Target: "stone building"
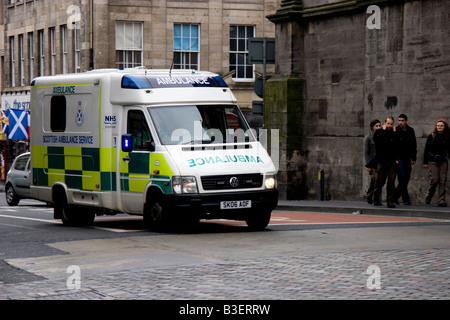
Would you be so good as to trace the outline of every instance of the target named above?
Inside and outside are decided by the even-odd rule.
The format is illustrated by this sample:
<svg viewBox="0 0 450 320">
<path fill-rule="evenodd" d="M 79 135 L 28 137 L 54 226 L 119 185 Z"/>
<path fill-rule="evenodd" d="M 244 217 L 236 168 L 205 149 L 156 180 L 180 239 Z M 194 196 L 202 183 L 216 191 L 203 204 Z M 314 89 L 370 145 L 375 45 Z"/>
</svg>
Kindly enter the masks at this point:
<svg viewBox="0 0 450 320">
<path fill-rule="evenodd" d="M 267 20 L 266 16 L 275 12 L 280 0 L 247 0 L 241 1 L 225 0 L 69 0 L 2 0 L 3 13 L 1 25 L 4 35 L 0 48 L 2 63 L 2 93 L 25 92 L 30 90 L 30 82 L 35 76 L 77 72 L 102 68 L 125 68 L 143 66 L 150 68 L 190 68 L 217 72 L 223 76 L 237 95 L 240 105 L 244 110 L 251 111 L 252 101 L 260 99 L 253 92 L 253 81 L 262 71 L 260 66 L 248 64 L 245 58 L 247 54 L 246 39 L 253 37 L 274 37 L 274 25 Z"/>
<path fill-rule="evenodd" d="M 252 100 L 261 100 L 253 91 L 253 82 L 262 72 L 262 66 L 248 63 L 247 39 L 254 37 L 274 37 L 275 26 L 265 17 L 274 13 L 281 0 L 80 0 L 0 0 L 2 11 L 0 18 L 0 69 L 0 84 L 2 95 L 2 110 L 12 107 L 29 108 L 30 83 L 33 78 L 43 75 L 65 74 L 103 68 L 130 68 L 142 66 L 149 68 L 187 68 L 212 71 L 222 75 L 237 97 L 239 104 L 251 125 L 257 128 L 263 126 L 263 116 L 252 113 Z M 0 151 L 8 150 L 6 157 L 10 164 L 16 153 L 14 144 L 9 143 L 7 147 L 3 136 Z"/>
<path fill-rule="evenodd" d="M 413 203 L 423 203 L 428 184 L 428 173 L 422 166 L 423 150 L 426 138 L 439 118 L 450 119 L 450 0 L 190 0 L 71 0 L 56 1 L 32 0 L 3 0 L 3 15 L 0 22 L 5 37 L 0 42 L 3 93 L 28 91 L 30 79 L 41 74 L 76 72 L 97 68 L 118 68 L 142 65 L 151 68 L 190 67 L 217 72 L 225 77 L 250 121 L 261 126 L 261 119 L 250 113 L 252 101 L 258 99 L 253 92 L 253 81 L 262 71 L 261 66 L 242 63 L 247 53 L 242 45 L 252 33 L 256 37 L 275 37 L 276 55 L 274 68 L 267 71 L 274 74 L 265 87 L 265 128 L 279 130 L 280 162 L 278 181 L 281 199 L 319 199 L 318 171 L 323 170 L 325 196 L 339 200 L 362 200 L 369 179 L 364 167 L 363 142 L 369 131 L 369 121 L 406 113 L 410 124 L 415 130 L 418 145 L 417 162 L 413 169 L 409 188 Z"/>
<path fill-rule="evenodd" d="M 405 113 L 409 118 L 408 124 L 415 129 L 418 147 L 417 162 L 413 169 L 409 188 L 413 203 L 423 203 L 429 181 L 427 171 L 422 168 L 423 152 L 426 136 L 431 132 L 438 118 L 450 119 L 450 0 L 425 0 L 373 1 L 359 0 L 349 1 L 327 0 L 283 0 L 276 13 L 268 17 L 276 26 L 276 76 L 268 81 L 266 89 L 266 104 L 265 121 L 268 128 L 280 128 L 281 160 L 279 175 L 279 186 L 284 199 L 318 199 L 318 171 L 324 169 L 325 191 L 331 199 L 350 200 L 362 200 L 369 179 L 364 167 L 363 144 L 364 138 L 369 132 L 369 122 L 376 118 L 382 120 L 391 115 L 397 120 L 398 115 Z"/>
</svg>

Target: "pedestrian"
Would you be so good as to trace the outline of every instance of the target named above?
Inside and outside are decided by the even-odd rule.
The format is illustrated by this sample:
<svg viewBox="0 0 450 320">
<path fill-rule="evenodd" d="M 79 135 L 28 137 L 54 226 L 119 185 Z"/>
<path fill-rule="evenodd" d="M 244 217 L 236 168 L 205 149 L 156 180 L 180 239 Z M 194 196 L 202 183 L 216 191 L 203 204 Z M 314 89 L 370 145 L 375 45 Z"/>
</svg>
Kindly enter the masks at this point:
<svg viewBox="0 0 450 320">
<path fill-rule="evenodd" d="M 377 173 L 376 168 L 377 168 L 376 161 L 376 152 L 375 143 L 373 139 L 373 135 L 375 131 L 381 128 L 381 123 L 378 119 L 374 119 L 370 124 L 370 128 L 371 132 L 365 139 L 364 147 L 365 161 L 366 165 L 365 166 L 369 174 L 370 181 L 369 186 L 366 193 L 367 197 L 367 202 L 371 205 L 373 202 L 373 194 L 375 187 L 377 177 Z"/>
<path fill-rule="evenodd" d="M 408 184 L 410 180 L 412 169 L 412 165 L 416 164 L 417 148 L 417 143 L 414 129 L 408 125 L 408 117 L 404 114 L 400 114 L 398 118 L 398 124 L 396 131 L 398 147 L 397 152 L 398 152 L 397 163 L 397 172 L 398 184 L 395 190 L 395 203 L 399 205 L 398 199 L 402 196 L 402 200 L 405 205 L 412 205 L 408 191 Z"/>
<path fill-rule="evenodd" d="M 383 126 L 374 132 L 374 140 L 376 149 L 377 169 L 377 178 L 374 193 L 374 206 L 381 206 L 381 195 L 384 184 L 386 184 L 387 202 L 387 206 L 390 208 L 395 208 L 394 199 L 395 201 L 395 186 L 396 170 L 397 148 L 396 134 L 395 133 L 396 129 L 394 125 L 394 117 L 387 117 L 384 122 Z"/>
<path fill-rule="evenodd" d="M 438 187 L 438 206 L 443 207 L 447 207 L 446 196 L 446 187 L 448 167 L 448 163 L 450 148 L 450 130 L 449 126 L 445 120 L 441 119 L 437 121 L 437 122 L 432 133 L 427 138 L 424 151 L 423 167 L 428 169 L 430 180 L 429 189 L 426 198 L 426 204 L 430 204 L 431 200 L 435 193 Z"/>
</svg>

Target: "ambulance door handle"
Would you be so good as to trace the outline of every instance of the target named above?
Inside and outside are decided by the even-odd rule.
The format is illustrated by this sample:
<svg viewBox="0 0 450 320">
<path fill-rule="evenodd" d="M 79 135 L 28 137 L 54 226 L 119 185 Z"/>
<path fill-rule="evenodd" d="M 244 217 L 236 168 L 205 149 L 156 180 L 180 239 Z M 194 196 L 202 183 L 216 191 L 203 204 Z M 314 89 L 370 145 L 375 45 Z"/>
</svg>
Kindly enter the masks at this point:
<svg viewBox="0 0 450 320">
<path fill-rule="evenodd" d="M 127 163 L 129 163 L 131 159 L 129 158 L 131 157 L 127 156 L 123 158 L 123 162 L 124 161 Z"/>
</svg>

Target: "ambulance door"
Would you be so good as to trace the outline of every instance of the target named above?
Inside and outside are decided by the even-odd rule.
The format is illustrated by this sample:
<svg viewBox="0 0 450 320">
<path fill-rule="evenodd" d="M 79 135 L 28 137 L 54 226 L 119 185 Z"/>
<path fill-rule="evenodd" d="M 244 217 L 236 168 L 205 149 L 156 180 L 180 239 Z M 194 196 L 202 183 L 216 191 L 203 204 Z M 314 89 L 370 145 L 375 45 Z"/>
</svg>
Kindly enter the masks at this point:
<svg viewBox="0 0 450 320">
<path fill-rule="evenodd" d="M 144 193 L 145 189 L 150 179 L 151 173 L 151 159 L 152 155 L 149 146 L 151 141 L 153 141 L 152 137 L 144 111 L 140 108 L 126 107 L 124 110 L 123 119 L 126 119 L 126 128 L 123 128 L 123 134 L 131 135 L 132 151 L 128 152 L 121 151 L 120 164 L 120 178 L 121 198 L 123 206 L 123 210 L 128 213 L 143 213 Z"/>
</svg>

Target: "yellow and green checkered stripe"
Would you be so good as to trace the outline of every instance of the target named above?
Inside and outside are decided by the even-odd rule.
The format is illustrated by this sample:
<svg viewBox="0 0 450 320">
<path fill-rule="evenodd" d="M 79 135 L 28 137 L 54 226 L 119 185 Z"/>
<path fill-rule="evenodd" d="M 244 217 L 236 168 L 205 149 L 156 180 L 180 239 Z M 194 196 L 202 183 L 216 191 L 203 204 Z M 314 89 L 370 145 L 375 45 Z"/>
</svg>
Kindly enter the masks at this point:
<svg viewBox="0 0 450 320">
<path fill-rule="evenodd" d="M 33 146 L 32 151 L 33 185 L 42 186 L 51 186 L 56 182 L 63 182 L 70 188 L 85 190 L 106 191 L 116 191 L 115 157 L 112 153 L 114 149 L 106 148 L 61 147 Z"/>
<path fill-rule="evenodd" d="M 121 152 L 121 158 L 127 156 L 131 157 L 129 163 L 123 163 L 122 173 L 120 177 L 121 185 L 120 187 L 122 191 L 137 192 L 144 192 L 148 182 L 150 180 L 152 185 L 159 186 L 163 193 L 167 194 L 172 193 L 172 183 L 171 178 L 173 174 L 162 153 L 138 153 L 140 152 L 125 153 Z M 159 165 L 153 167 L 153 169 L 157 168 L 158 173 L 156 174 L 152 170 L 151 161 L 160 163 Z"/>
</svg>

